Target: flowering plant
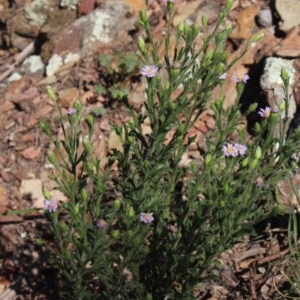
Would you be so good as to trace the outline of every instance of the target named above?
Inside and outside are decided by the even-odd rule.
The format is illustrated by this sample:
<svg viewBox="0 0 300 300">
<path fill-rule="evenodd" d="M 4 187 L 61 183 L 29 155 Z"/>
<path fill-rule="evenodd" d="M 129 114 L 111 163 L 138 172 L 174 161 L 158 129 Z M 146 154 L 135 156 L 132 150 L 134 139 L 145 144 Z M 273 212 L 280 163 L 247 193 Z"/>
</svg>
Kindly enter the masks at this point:
<svg viewBox="0 0 300 300">
<path fill-rule="evenodd" d="M 280 137 L 274 137 L 274 129 L 281 119 L 278 112 L 254 125 L 255 136 L 249 137 L 240 126 L 241 119 L 253 112 L 264 117 L 255 104 L 251 104 L 243 116 L 240 111 L 239 99 L 250 77 L 246 74 L 239 74 L 231 79 L 224 74 L 240 57 L 227 65 L 225 44 L 232 28 L 220 29 L 230 10 L 231 0 L 225 5 L 224 12 L 220 13 L 213 33 L 207 34 L 200 49 L 194 45 L 200 31 L 200 26 L 181 23 L 176 29 L 174 50 L 170 52 L 171 22 L 175 5 L 173 1 L 167 1 L 169 18 L 165 41 L 165 56 L 162 60 L 158 54 L 158 47 L 152 36 L 150 23 L 144 10 L 140 15 L 140 23 L 144 29 L 149 45 L 140 36 L 138 43 L 143 66 L 141 73 L 147 80 L 147 101 L 140 111 L 129 108 L 131 120 L 122 126 L 112 125 L 122 144 L 122 150 L 115 150 L 103 172 L 92 148 L 94 121 L 90 115 L 83 120 L 89 131 L 86 136 L 82 137 L 82 106 L 79 101 L 68 112 L 69 132 L 65 127 L 62 112 L 56 101 L 55 93 L 49 87 L 49 94 L 57 109 L 64 136 L 62 141 L 53 136 L 50 126 L 44 120 L 39 123 L 55 147 L 56 155 L 50 153 L 48 157 L 57 172 L 49 176 L 69 198 L 69 202 L 57 205 L 45 189 L 45 208 L 48 212 L 56 247 L 52 248 L 53 261 L 60 272 L 60 295 L 66 299 L 192 299 L 202 283 L 218 268 L 218 255 L 242 239 L 245 234 L 254 234 L 253 225 L 269 216 L 277 210 L 273 192 L 277 181 L 287 175 L 287 158 L 293 150 L 285 139 L 283 131 Z M 209 107 L 214 113 L 216 129 L 207 135 L 203 163 L 198 164 L 193 160 L 183 168 L 179 163 L 195 139 L 187 134 L 199 117 Z M 211 93 L 215 86 L 223 85 L 223 79 L 236 81 L 237 97 L 236 104 L 226 110 L 223 106 L 224 96 L 212 101 Z M 145 119 L 149 120 L 151 132 L 147 134 L 142 133 Z M 207 18 L 203 16 L 201 30 L 206 33 Z M 160 74 L 162 68 L 169 76 L 165 84 Z M 174 99 L 173 94 L 181 87 L 181 91 Z M 209 46 L 212 42 L 215 46 L 212 51 Z M 169 140 L 169 132 L 174 132 Z M 274 150 L 276 144 L 280 145 Z"/>
</svg>

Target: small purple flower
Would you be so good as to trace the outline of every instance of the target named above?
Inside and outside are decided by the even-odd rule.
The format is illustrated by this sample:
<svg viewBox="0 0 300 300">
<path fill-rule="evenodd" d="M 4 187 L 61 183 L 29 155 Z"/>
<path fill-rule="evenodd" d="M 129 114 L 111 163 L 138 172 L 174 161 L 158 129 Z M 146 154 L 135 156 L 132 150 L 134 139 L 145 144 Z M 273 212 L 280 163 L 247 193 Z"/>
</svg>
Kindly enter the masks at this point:
<svg viewBox="0 0 300 300">
<path fill-rule="evenodd" d="M 223 74 L 219 76 L 219 79 L 225 80 L 227 77 L 227 73 L 226 72 L 224 73 Z"/>
<path fill-rule="evenodd" d="M 97 227 L 100 229 L 106 229 L 107 227 L 107 222 L 105 220 L 101 219 L 97 222 Z"/>
<path fill-rule="evenodd" d="M 234 145 L 238 153 L 238 154 L 242 156 L 246 154 L 247 150 L 247 146 L 243 144 L 236 143 L 235 145 Z"/>
<path fill-rule="evenodd" d="M 69 115 L 73 115 L 76 114 L 77 110 L 74 108 L 70 108 L 67 110 L 67 114 Z"/>
<path fill-rule="evenodd" d="M 263 186 L 264 182 L 264 179 L 261 177 L 259 177 L 254 180 L 254 184 L 258 187 L 259 187 Z"/>
<path fill-rule="evenodd" d="M 146 77 L 150 78 L 154 77 L 158 74 L 159 68 L 154 65 L 147 65 L 143 67 L 141 71 L 141 74 Z"/>
<path fill-rule="evenodd" d="M 271 112 L 275 112 L 271 107 L 267 106 L 263 109 L 263 108 L 260 109 L 258 113 L 261 117 L 266 118 L 268 118 L 270 116 Z"/>
<path fill-rule="evenodd" d="M 245 74 L 237 72 L 232 76 L 233 81 L 235 81 L 237 83 L 242 82 L 247 83 L 247 82 L 250 78 L 251 77 L 247 74 Z"/>
<path fill-rule="evenodd" d="M 58 206 L 57 201 L 55 200 L 51 200 L 53 199 L 49 200 L 45 199 L 44 202 L 44 207 L 47 211 L 51 213 L 55 211 L 56 211 L 56 210 Z"/>
<path fill-rule="evenodd" d="M 144 223 L 152 223 L 154 220 L 153 213 L 141 213 L 140 217 L 140 221 Z"/>
<path fill-rule="evenodd" d="M 227 156 L 231 156 L 236 157 L 239 153 L 235 145 L 230 143 L 227 143 L 227 145 L 224 145 L 222 148 L 222 150 L 226 157 Z"/>
</svg>

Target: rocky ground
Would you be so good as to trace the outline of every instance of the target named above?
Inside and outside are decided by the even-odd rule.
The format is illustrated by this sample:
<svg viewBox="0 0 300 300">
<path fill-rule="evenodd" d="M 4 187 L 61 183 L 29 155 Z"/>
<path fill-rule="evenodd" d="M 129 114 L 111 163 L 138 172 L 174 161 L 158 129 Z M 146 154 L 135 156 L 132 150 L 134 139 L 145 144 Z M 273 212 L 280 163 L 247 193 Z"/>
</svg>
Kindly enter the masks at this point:
<svg viewBox="0 0 300 300">
<path fill-rule="evenodd" d="M 42 186 L 51 188 L 52 184 L 47 177 L 52 168 L 46 158 L 50 144 L 39 128 L 37 121 L 41 118 L 50 121 L 59 136 L 60 132 L 53 106 L 46 93 L 46 86 L 52 86 L 58 97 L 59 104 L 66 110 L 79 98 L 84 105 L 85 112 L 93 114 L 97 122 L 94 145 L 101 162 L 105 164 L 109 151 L 118 146 L 118 141 L 108 122 L 120 123 L 127 120 L 126 111 L 118 100 L 126 90 L 130 104 L 137 108 L 143 103 L 145 83 L 140 77 L 138 60 L 134 59 L 137 52 L 136 39 L 141 33 L 138 23 L 138 10 L 146 9 L 152 25 L 155 38 L 162 40 L 166 26 L 166 7 L 161 0 L 60 0 L 0 0 L 0 201 L 0 300 L 21 299 L 57 299 L 55 272 L 47 263 L 48 253 L 47 249 L 38 245 L 39 237 L 50 241 L 47 219 L 43 213 L 43 203 Z M 271 104 L 280 98 L 281 92 L 279 76 L 281 67 L 285 66 L 291 77 L 291 89 L 292 101 L 289 116 L 293 120 L 300 98 L 299 85 L 300 55 L 300 29 L 299 25 L 300 2 L 296 0 L 234 0 L 233 9 L 227 22 L 233 26 L 234 30 L 228 43 L 229 60 L 242 51 L 248 39 L 259 32 L 264 33 L 264 39 L 251 47 L 247 54 L 232 70 L 249 73 L 251 78 L 244 101 L 267 101 Z M 283 292 L 287 281 L 285 275 L 287 268 L 281 258 L 289 253 L 286 243 L 286 221 L 284 217 L 279 223 L 277 219 L 268 229 L 264 224 L 258 229 L 260 238 L 254 242 L 247 240 L 222 255 L 223 268 L 219 275 L 219 281 L 209 283 L 199 295 L 199 299 L 280 299 L 277 289 Z M 225 0 L 177 0 L 174 27 L 183 21 L 200 23 L 202 14 L 208 15 L 210 30 L 214 27 L 217 15 L 224 5 Z M 203 136 L 214 127 L 213 117 L 208 109 L 200 118 L 191 131 L 191 135 L 197 135 L 197 147 L 192 147 L 183 161 L 190 159 L 201 159 L 199 148 L 203 147 Z M 290 201 L 297 207 L 297 200 L 282 182 L 280 189 L 280 201 L 286 204 Z M 227 92 L 225 105 L 230 106 L 235 99 L 235 84 L 228 81 L 225 88 Z M 295 188 L 300 189 L 299 177 L 294 177 Z M 63 201 L 67 200 L 58 193 L 51 196 Z M 145 132 L 149 129 L 145 123 Z M 274 91 L 271 96 L 268 90 Z"/>
</svg>

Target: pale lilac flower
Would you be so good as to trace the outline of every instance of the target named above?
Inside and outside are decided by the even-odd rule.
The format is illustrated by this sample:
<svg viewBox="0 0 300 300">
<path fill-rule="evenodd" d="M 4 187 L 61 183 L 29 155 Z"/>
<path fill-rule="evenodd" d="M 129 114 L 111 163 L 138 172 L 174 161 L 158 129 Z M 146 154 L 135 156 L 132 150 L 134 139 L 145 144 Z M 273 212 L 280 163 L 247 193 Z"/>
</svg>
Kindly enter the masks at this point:
<svg viewBox="0 0 300 300">
<path fill-rule="evenodd" d="M 234 144 L 229 143 L 228 142 L 226 146 L 225 144 L 222 148 L 222 150 L 226 157 L 227 156 L 232 156 L 234 157 L 238 155 L 239 154 L 237 149 Z"/>
<path fill-rule="evenodd" d="M 227 77 L 227 73 L 226 72 L 224 73 L 223 74 L 219 76 L 219 79 L 225 80 Z"/>
<path fill-rule="evenodd" d="M 58 206 L 57 201 L 55 200 L 46 200 L 48 199 L 44 200 L 44 207 L 47 211 L 48 209 L 48 212 L 52 213 L 52 212 L 56 211 L 56 210 Z"/>
<path fill-rule="evenodd" d="M 144 223 L 152 223 L 154 219 L 153 214 L 154 213 L 141 213 L 140 217 L 140 221 Z"/>
<path fill-rule="evenodd" d="M 258 187 L 259 187 L 263 186 L 264 182 L 264 179 L 261 177 L 259 177 L 254 180 L 254 184 Z"/>
<path fill-rule="evenodd" d="M 142 68 L 141 73 L 142 75 L 149 78 L 154 77 L 158 74 L 159 68 L 154 65 L 147 65 Z"/>
<path fill-rule="evenodd" d="M 107 227 L 107 222 L 105 220 L 101 219 L 97 222 L 97 227 L 100 229 L 106 229 Z"/>
<path fill-rule="evenodd" d="M 246 154 L 247 150 L 247 146 L 243 144 L 236 143 L 235 145 L 234 145 L 238 153 L 238 154 L 242 156 Z"/>
<path fill-rule="evenodd" d="M 235 83 L 242 82 L 246 83 L 250 78 L 251 77 L 247 74 L 245 74 L 237 72 L 232 76 L 233 81 L 237 82 Z"/>
<path fill-rule="evenodd" d="M 263 109 L 263 108 L 260 109 L 258 113 L 261 117 L 266 118 L 268 118 L 273 110 L 271 107 L 267 106 Z"/>
<path fill-rule="evenodd" d="M 67 110 L 67 114 L 69 115 L 73 115 L 76 114 L 77 110 L 74 108 L 70 108 Z"/>
</svg>

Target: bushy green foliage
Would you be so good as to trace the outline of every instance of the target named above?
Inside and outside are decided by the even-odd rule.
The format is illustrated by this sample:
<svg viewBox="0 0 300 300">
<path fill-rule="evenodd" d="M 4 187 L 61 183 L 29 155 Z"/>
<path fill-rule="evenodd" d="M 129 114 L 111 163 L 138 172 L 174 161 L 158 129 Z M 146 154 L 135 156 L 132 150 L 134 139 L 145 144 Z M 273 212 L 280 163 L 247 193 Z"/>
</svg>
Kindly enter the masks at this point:
<svg viewBox="0 0 300 300">
<path fill-rule="evenodd" d="M 288 96 L 286 92 L 285 106 L 265 117 L 254 126 L 256 137 L 248 138 L 240 124 L 241 119 L 248 114 L 257 110 L 257 105 L 251 105 L 245 114 L 241 116 L 239 100 L 247 80 L 241 76 L 237 79 L 237 102 L 227 110 L 223 108 L 224 95 L 212 102 L 211 93 L 216 86 L 223 84 L 225 73 L 239 57 L 227 66 L 225 43 L 232 30 L 221 26 L 229 13 L 232 2 L 227 3 L 223 12 L 219 14 L 215 30 L 209 35 L 206 31 L 207 18 L 203 18 L 202 26 L 180 24 L 175 33 L 175 48 L 170 53 L 171 21 L 174 9 L 174 2 L 167 2 L 169 21 L 165 39 L 165 58 L 158 57 L 158 46 L 152 35 L 149 21 L 144 11 L 140 15 L 140 24 L 144 28 L 148 44 L 140 37 L 138 43 L 144 68 L 142 72 L 147 78 L 146 101 L 143 109 L 138 112 L 130 108 L 131 121 L 121 126 L 112 126 L 122 142 L 122 151 L 115 150 L 104 171 L 100 167 L 100 163 L 92 148 L 94 121 L 90 115 L 84 119 L 89 134 L 82 136 L 82 105 L 78 101 L 68 116 L 70 131 L 65 128 L 62 113 L 51 88 L 49 94 L 55 105 L 59 115 L 64 137 L 61 141 L 54 136 L 48 124 L 41 120 L 41 127 L 55 146 L 56 154 L 49 154 L 49 159 L 57 172 L 49 175 L 57 184 L 59 189 L 67 195 L 70 201 L 49 212 L 51 227 L 56 245 L 52 250 L 53 262 L 60 271 L 61 281 L 60 295 L 65 299 L 156 299 L 194 299 L 194 293 L 198 286 L 213 275 L 213 271 L 218 265 L 218 258 L 221 253 L 242 239 L 245 234 L 254 234 L 253 226 L 277 211 L 275 195 L 277 181 L 289 175 L 291 170 L 288 160 L 298 143 L 294 134 L 289 141 L 284 138 L 284 130 L 275 138 L 274 127 L 282 123 L 280 115 L 288 106 Z M 179 166 L 182 156 L 195 138 L 187 136 L 188 131 L 208 106 L 215 112 L 216 129 L 206 139 L 207 150 L 200 166 L 193 161 L 186 167 Z M 195 41 L 201 29 L 205 36 L 201 49 L 195 48 Z M 151 134 L 144 135 L 142 125 L 147 118 L 150 122 Z M 161 78 L 159 68 L 165 70 L 169 79 L 164 84 Z M 181 86 L 181 93 L 173 100 L 172 95 Z M 171 129 L 174 133 L 170 141 L 165 142 Z M 45 189 L 45 198 L 50 199 L 49 192 Z"/>
</svg>

